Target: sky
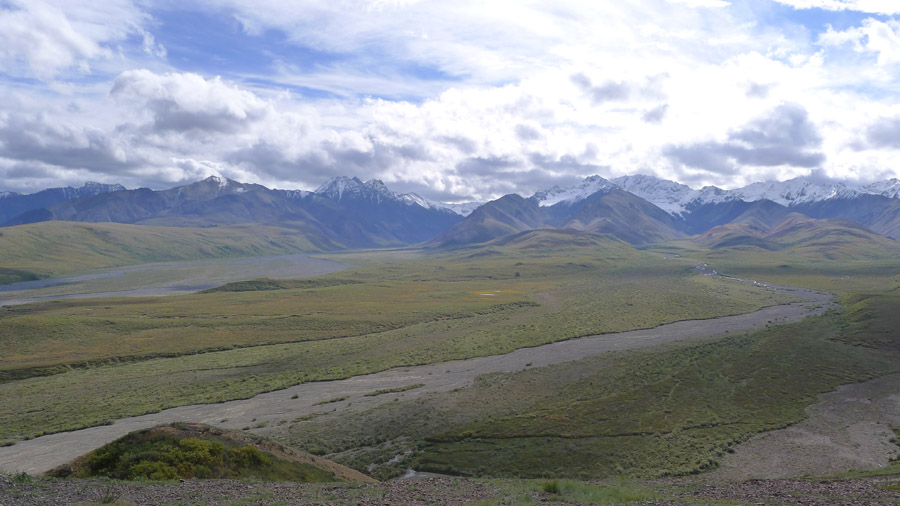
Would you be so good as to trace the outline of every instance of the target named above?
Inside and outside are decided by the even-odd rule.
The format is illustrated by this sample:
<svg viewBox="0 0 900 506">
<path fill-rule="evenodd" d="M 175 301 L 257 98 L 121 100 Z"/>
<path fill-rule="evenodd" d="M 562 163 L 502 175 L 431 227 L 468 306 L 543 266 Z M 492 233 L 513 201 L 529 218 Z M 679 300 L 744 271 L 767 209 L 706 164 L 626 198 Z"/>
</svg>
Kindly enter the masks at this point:
<svg viewBox="0 0 900 506">
<path fill-rule="evenodd" d="M 382 179 L 393 191 L 412 192 L 438 202 L 484 201 L 513 191 L 525 195 L 553 186 L 571 184 L 587 176 L 654 175 L 698 188 L 709 184 L 731 189 L 755 182 L 801 177 L 867 182 L 900 176 L 900 0 L 547 0 L 306 0 L 297 3 L 278 0 L 0 0 L 0 190 L 26 192 L 92 181 L 164 189 L 215 175 L 276 188 L 314 189 L 335 175 Z"/>
</svg>

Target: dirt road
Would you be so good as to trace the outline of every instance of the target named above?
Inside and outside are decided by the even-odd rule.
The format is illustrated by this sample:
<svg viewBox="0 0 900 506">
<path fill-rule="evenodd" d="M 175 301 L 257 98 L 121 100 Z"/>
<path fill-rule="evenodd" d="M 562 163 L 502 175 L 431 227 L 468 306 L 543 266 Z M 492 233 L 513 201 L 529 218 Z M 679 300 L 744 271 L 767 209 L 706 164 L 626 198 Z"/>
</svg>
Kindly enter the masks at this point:
<svg viewBox="0 0 900 506">
<path fill-rule="evenodd" d="M 790 323 L 824 312 L 830 305 L 831 295 L 798 288 L 771 286 L 772 290 L 793 295 L 808 302 L 772 306 L 752 313 L 705 320 L 682 321 L 650 329 L 579 338 L 516 351 L 507 354 L 423 366 L 395 369 L 341 380 L 307 383 L 278 391 L 261 394 L 249 399 L 215 404 L 184 406 L 146 415 L 121 419 L 110 425 L 44 436 L 0 449 L 0 470 L 10 472 L 23 471 L 34 474 L 44 472 L 135 430 L 177 421 L 201 422 L 232 429 L 252 427 L 255 432 L 263 434 L 274 429 L 280 423 L 315 412 L 367 408 L 392 400 L 401 394 L 406 399 L 432 392 L 442 392 L 470 385 L 479 374 L 512 371 L 570 361 L 610 351 L 643 347 L 668 342 L 761 328 L 771 323 Z M 365 393 L 421 383 L 425 385 L 402 393 L 366 397 Z M 320 405 L 316 403 L 348 395 L 347 400 Z"/>
</svg>

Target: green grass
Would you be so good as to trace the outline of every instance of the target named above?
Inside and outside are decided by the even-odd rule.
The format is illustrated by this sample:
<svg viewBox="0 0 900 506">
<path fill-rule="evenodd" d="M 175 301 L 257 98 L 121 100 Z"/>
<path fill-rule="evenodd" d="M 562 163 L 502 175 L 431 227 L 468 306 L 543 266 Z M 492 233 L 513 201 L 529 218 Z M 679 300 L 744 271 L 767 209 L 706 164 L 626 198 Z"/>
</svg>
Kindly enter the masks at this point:
<svg viewBox="0 0 900 506">
<path fill-rule="evenodd" d="M 340 396 L 324 400 L 315 404 L 316 405 L 322 405 L 340 402 L 345 400 L 349 398 L 351 396 L 347 395 L 343 395 L 345 396 Z"/>
<path fill-rule="evenodd" d="M 306 462 L 290 459 L 286 453 L 277 455 L 246 439 L 236 439 L 233 434 L 206 426 L 174 424 L 134 432 L 105 445 L 52 472 L 52 476 L 82 478 L 99 477 L 123 480 L 169 480 L 198 478 L 205 479 L 236 479 L 251 478 L 272 481 L 328 482 L 340 480 L 330 471 Z"/>
<path fill-rule="evenodd" d="M 415 383 L 417 384 L 412 384 L 394 388 L 381 389 L 370 392 L 363 395 L 366 397 L 372 397 L 386 394 L 403 392 L 426 386 L 422 383 Z"/>
<path fill-rule="evenodd" d="M 37 280 L 41 278 L 37 273 L 22 270 L 6 268 L 0 268 L 0 285 L 2 285 L 16 282 Z"/>
<path fill-rule="evenodd" d="M 330 278 L 294 279 L 281 280 L 261 279 L 233 282 L 202 291 L 201 293 L 238 292 L 280 290 L 320 288 L 349 284 L 360 284 L 361 282 L 356 280 L 331 277 Z"/>
<path fill-rule="evenodd" d="M 315 445 L 318 451 L 352 467 L 374 469 L 386 477 L 403 471 L 404 466 L 414 465 L 419 470 L 480 476 L 605 478 L 611 476 L 648 477 L 690 474 L 713 468 L 719 456 L 754 433 L 785 427 L 803 418 L 805 407 L 836 386 L 900 371 L 897 349 L 880 340 L 877 346 L 858 346 L 847 338 L 893 325 L 900 296 L 882 293 L 885 300 L 869 303 L 875 312 L 866 320 L 854 320 L 852 309 L 835 312 L 800 323 L 695 343 L 671 344 L 661 348 L 607 354 L 569 363 L 511 373 L 480 376 L 473 387 L 386 405 L 341 417 L 327 416 L 291 425 L 283 440 L 297 446 Z M 403 452 L 414 452 L 398 466 L 388 462 Z"/>
<path fill-rule="evenodd" d="M 704 318 L 748 312 L 786 299 L 745 284 L 692 274 L 688 265 L 614 244 L 608 249 L 581 249 L 564 258 L 512 251 L 472 261 L 465 252 L 448 255 L 412 254 L 414 261 L 370 265 L 324 277 L 314 284 L 285 282 L 285 289 L 212 293 L 173 297 L 55 301 L 0 310 L 0 368 L 7 381 L 0 386 L 0 440 L 14 440 L 104 423 L 115 419 L 187 404 L 217 402 L 250 396 L 308 381 L 344 378 L 391 368 L 504 353 L 520 348 L 586 335 L 650 327 L 677 320 Z"/>
</svg>

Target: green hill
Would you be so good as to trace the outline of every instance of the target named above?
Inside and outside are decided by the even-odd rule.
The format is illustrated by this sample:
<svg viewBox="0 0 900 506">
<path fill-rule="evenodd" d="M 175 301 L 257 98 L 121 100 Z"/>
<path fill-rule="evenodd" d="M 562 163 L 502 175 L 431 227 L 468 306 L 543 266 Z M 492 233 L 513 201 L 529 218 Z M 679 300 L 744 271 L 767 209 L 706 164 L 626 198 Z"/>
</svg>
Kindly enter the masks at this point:
<svg viewBox="0 0 900 506">
<path fill-rule="evenodd" d="M 43 222 L 0 229 L 0 249 L 3 253 L 0 268 L 0 284 L 54 276 L 84 270 L 150 263 L 218 258 L 282 255 L 321 250 L 331 245 L 310 241 L 307 236 L 294 230 L 261 225 L 201 228 L 179 228 L 106 223 Z"/>
<path fill-rule="evenodd" d="M 317 482 L 373 482 L 376 481 L 358 472 L 330 461 L 245 433 L 222 430 L 208 425 L 188 423 L 176 423 L 133 432 L 50 472 L 49 476 L 64 478 L 71 477 L 81 478 L 102 477 L 127 480 L 137 479 L 165 480 L 199 478 L 204 479 L 238 479 L 247 478 L 278 481 Z"/>
</svg>

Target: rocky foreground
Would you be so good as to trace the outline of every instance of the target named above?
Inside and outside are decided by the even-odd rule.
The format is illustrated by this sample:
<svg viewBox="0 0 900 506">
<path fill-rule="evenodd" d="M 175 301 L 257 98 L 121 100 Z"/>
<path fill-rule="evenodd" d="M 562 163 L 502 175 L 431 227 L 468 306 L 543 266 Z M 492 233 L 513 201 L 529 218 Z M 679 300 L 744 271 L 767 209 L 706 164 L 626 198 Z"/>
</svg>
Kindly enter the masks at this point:
<svg viewBox="0 0 900 506">
<path fill-rule="evenodd" d="M 0 477 L 0 506 L 32 505 L 115 504 L 142 505 L 187 504 L 196 505 L 344 504 L 363 505 L 395 504 L 404 505 L 520 504 L 524 503 L 561 504 L 589 503 L 670 505 L 695 504 L 838 505 L 900 505 L 900 476 L 838 480 L 777 480 L 751 481 L 734 484 L 710 484 L 680 479 L 640 483 L 494 480 L 490 481 L 443 477 L 395 481 L 373 484 L 305 484 L 215 480 L 190 480 L 175 482 L 117 482 L 101 480 L 67 480 L 33 479 L 23 475 Z"/>
</svg>

